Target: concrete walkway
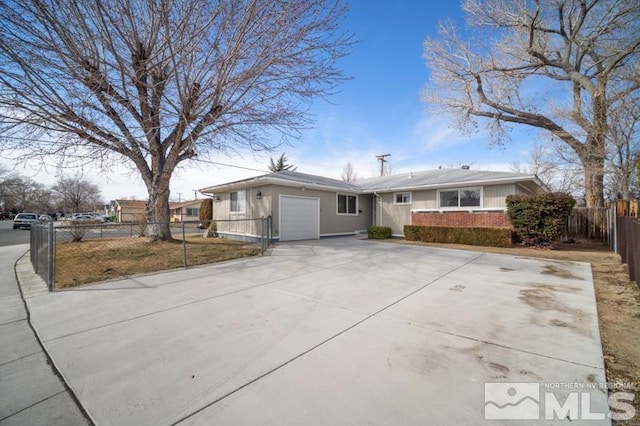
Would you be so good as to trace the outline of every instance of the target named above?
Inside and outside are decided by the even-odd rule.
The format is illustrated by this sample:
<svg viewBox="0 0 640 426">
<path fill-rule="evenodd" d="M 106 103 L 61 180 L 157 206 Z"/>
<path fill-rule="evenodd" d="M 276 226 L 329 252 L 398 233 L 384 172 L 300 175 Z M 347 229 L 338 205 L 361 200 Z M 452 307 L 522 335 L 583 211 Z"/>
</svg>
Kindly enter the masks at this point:
<svg viewBox="0 0 640 426">
<path fill-rule="evenodd" d="M 0 425 L 52 425 L 69 426 L 90 424 L 76 404 L 59 377 L 53 370 L 28 321 L 28 315 L 16 281 L 14 267 L 15 261 L 29 249 L 28 245 L 0 246 L 0 271 L 4 271 L 0 283 Z M 30 273 L 22 273 L 25 296 L 34 298 L 47 293 L 46 288 L 41 280 L 26 280 Z"/>
<path fill-rule="evenodd" d="M 565 421 L 545 421 L 545 393 L 551 393 L 562 404 L 578 384 L 583 386 L 579 401 L 582 409 L 568 412 L 573 424 L 609 425 L 609 419 L 583 420 L 587 415 L 602 416 L 608 411 L 606 392 L 596 385 L 605 381 L 590 265 L 367 241 L 347 237 L 316 241 L 277 245 L 271 256 L 252 258 L 204 267 L 128 279 L 27 298 L 32 323 L 55 364 L 92 419 L 99 425 L 248 425 L 259 424 L 296 425 L 362 424 L 445 425 L 505 424 L 505 420 L 485 420 L 486 415 L 524 403 L 531 405 L 540 419 L 515 423 L 546 425 Z M 536 395 L 531 394 L 531 384 L 539 388 Z M 521 389 L 511 383 L 526 382 Z"/>
</svg>

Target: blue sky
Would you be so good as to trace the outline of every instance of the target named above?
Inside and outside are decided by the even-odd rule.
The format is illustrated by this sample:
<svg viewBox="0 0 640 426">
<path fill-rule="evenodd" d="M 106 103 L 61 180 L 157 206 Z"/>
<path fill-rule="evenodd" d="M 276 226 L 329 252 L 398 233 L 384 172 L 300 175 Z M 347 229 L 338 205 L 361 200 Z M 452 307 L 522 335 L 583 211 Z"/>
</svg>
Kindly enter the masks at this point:
<svg viewBox="0 0 640 426">
<path fill-rule="evenodd" d="M 511 143 L 502 148 L 490 147 L 483 128 L 472 134 L 464 134 L 451 126 L 447 116 L 428 115 L 420 98 L 420 90 L 428 83 L 429 74 L 422 56 L 424 38 L 434 35 L 438 21 L 449 18 L 464 26 L 462 12 L 457 1 L 446 0 L 441 2 L 409 1 L 353 0 L 345 25 L 358 39 L 351 55 L 341 60 L 340 66 L 352 79 L 340 86 L 338 93 L 329 99 L 330 103 L 319 100 L 312 107 L 316 122 L 294 146 L 284 146 L 270 156 L 277 157 L 284 151 L 291 163 L 299 167 L 297 171 L 339 178 L 346 163 L 351 162 L 359 177 L 370 177 L 380 170 L 375 155 L 391 153 L 390 164 L 393 173 L 398 173 L 469 164 L 473 169 L 508 170 L 514 160 L 523 164 L 528 161 L 528 151 L 537 133 L 525 129 L 513 131 Z M 180 167 L 171 184 L 172 199 L 192 199 L 195 189 L 257 175 L 262 172 L 233 167 L 191 162 Z M 133 173 L 117 169 L 108 176 L 86 171 L 82 175 L 101 187 L 105 201 L 125 197 L 146 198 L 145 186 Z M 259 170 L 267 170 L 269 154 L 241 153 L 214 157 L 212 161 Z M 56 171 L 19 166 L 16 171 L 46 184 L 54 182 Z"/>
<path fill-rule="evenodd" d="M 369 177 L 378 170 L 375 155 L 390 153 L 392 172 L 409 172 L 423 169 L 471 164 L 475 168 L 508 170 L 513 160 L 525 164 L 528 159 L 527 148 L 536 132 L 521 128 L 512 133 L 512 143 L 503 148 L 489 146 L 483 127 L 471 134 L 464 134 L 451 126 L 449 118 L 441 115 L 428 115 L 419 95 L 430 77 L 423 58 L 423 42 L 427 36 L 434 36 L 438 22 L 444 19 L 454 19 L 464 28 L 462 12 L 457 1 L 433 2 L 405 1 L 354 1 L 346 24 L 354 31 L 359 42 L 351 55 L 343 60 L 341 64 L 346 74 L 354 78 L 341 86 L 341 91 L 330 100 L 332 104 L 318 103 L 314 108 L 317 120 L 315 127 L 305 134 L 300 144 L 293 148 L 283 148 L 300 172 L 311 171 L 338 178 L 347 161 L 353 163 L 360 177 Z"/>
</svg>

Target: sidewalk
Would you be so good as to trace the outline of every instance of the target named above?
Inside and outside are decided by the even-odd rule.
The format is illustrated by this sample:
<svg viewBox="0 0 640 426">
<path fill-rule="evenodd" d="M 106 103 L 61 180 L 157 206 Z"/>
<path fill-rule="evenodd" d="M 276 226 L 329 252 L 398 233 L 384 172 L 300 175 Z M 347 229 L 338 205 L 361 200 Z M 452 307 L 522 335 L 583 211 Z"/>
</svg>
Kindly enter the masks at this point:
<svg viewBox="0 0 640 426">
<path fill-rule="evenodd" d="M 27 311 L 14 274 L 14 264 L 29 249 L 28 245 L 0 246 L 0 270 L 4 271 L 0 284 L 0 425 L 51 425 L 70 426 L 91 424 L 79 408 L 63 382 L 51 366 L 48 357 L 43 351 L 30 325 Z M 48 292 L 41 279 L 27 279 L 35 276 L 33 272 L 24 275 L 23 288 L 26 297 L 37 297 Z M 27 261 L 22 267 L 31 267 Z"/>
</svg>

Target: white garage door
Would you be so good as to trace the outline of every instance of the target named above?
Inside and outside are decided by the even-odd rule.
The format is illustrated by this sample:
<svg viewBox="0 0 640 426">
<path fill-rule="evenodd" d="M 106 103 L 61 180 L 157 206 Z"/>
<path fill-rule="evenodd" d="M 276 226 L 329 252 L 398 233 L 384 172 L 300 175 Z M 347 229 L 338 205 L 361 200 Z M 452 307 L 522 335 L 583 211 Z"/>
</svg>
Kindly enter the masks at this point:
<svg viewBox="0 0 640 426">
<path fill-rule="evenodd" d="M 312 239 L 319 239 L 319 198 L 309 198 L 286 196 L 280 196 L 280 241 L 286 241 Z"/>
</svg>

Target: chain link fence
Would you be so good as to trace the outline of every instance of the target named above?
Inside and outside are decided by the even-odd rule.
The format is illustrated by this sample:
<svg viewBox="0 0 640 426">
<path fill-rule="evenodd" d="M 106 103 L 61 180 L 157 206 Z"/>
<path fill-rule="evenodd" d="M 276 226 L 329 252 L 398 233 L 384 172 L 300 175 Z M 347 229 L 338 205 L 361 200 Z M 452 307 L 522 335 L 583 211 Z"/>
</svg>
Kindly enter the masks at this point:
<svg viewBox="0 0 640 426">
<path fill-rule="evenodd" d="M 254 219 L 230 220 L 215 224 L 223 229 L 219 233 L 213 226 L 205 230 L 199 222 L 188 222 L 164 224 L 146 223 L 95 223 L 75 221 L 43 222 L 31 226 L 30 257 L 34 270 L 47 284 L 49 290 L 140 274 L 217 262 L 265 253 L 271 241 L 271 217 Z M 151 227 L 165 227 L 168 225 L 172 238 L 169 242 L 149 242 L 146 237 Z"/>
<path fill-rule="evenodd" d="M 54 283 L 54 272 L 55 268 L 54 263 L 54 244 L 55 235 L 53 222 L 44 222 L 37 224 L 31 224 L 30 245 L 30 260 L 35 272 L 45 281 L 50 292 L 52 291 Z"/>
</svg>

